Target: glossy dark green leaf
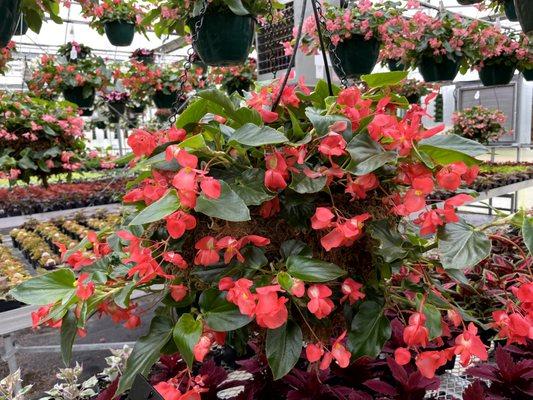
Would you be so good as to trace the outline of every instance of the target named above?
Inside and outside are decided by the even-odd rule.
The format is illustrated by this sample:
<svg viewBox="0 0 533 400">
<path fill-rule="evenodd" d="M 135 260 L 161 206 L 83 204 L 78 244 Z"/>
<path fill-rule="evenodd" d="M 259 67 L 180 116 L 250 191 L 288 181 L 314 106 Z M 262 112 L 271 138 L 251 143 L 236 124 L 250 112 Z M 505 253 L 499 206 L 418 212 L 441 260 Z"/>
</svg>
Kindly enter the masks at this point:
<svg viewBox="0 0 533 400">
<path fill-rule="evenodd" d="M 208 326 L 216 331 L 223 332 L 232 331 L 240 328 L 250 323 L 252 319 L 249 317 L 240 313 L 238 307 L 226 300 L 226 293 L 213 288 L 202 291 L 199 302 L 202 313 Z"/>
<path fill-rule="evenodd" d="M 334 123 L 339 121 L 343 121 L 347 123 L 347 128 L 345 132 L 351 134 L 352 129 L 351 125 L 351 121 L 345 117 L 337 115 L 322 115 L 319 110 L 308 107 L 305 112 L 305 113 L 311 122 L 316 131 L 319 136 L 324 136 L 329 132 L 330 128 Z"/>
<path fill-rule="evenodd" d="M 181 356 L 190 368 L 194 360 L 193 349 L 200 339 L 202 332 L 202 322 L 197 320 L 189 312 L 181 315 L 172 332 L 173 338 Z"/>
<path fill-rule="evenodd" d="M 308 177 L 303 173 L 296 174 L 292 173 L 292 179 L 291 183 L 289 187 L 298 193 L 302 194 L 309 193 L 316 193 L 320 191 L 325 187 L 327 179 L 325 175 L 313 179 Z"/>
<path fill-rule="evenodd" d="M 234 222 L 250 221 L 250 213 L 248 208 L 244 202 L 231 188 L 226 182 L 221 181 L 221 188 L 222 188 L 220 197 L 216 199 L 207 198 L 206 196 L 202 195 L 198 197 L 195 211 L 202 213 L 208 216 Z"/>
<path fill-rule="evenodd" d="M 75 315 L 73 311 L 69 310 L 63 318 L 62 321 L 60 335 L 60 342 L 62 358 L 65 366 L 69 366 L 71 360 L 73 343 L 76 337 L 77 331 L 77 320 Z"/>
<path fill-rule="evenodd" d="M 298 324 L 289 319 L 285 325 L 273 330 L 267 330 L 266 343 L 266 353 L 268 362 L 275 380 L 279 379 L 286 375 L 296 364 L 301 354 L 303 343 L 303 337 L 302 332 Z"/>
<path fill-rule="evenodd" d="M 289 273 L 294 277 L 300 279 L 305 282 L 326 282 L 334 280 L 346 274 L 346 272 L 335 264 L 302 256 L 290 256 L 286 261 L 286 266 Z"/>
<path fill-rule="evenodd" d="M 352 321 L 348 341 L 348 347 L 354 358 L 365 356 L 373 358 L 377 357 L 386 341 L 390 339 L 391 335 L 391 329 L 389 320 L 385 317 L 383 307 L 374 301 L 365 301 L 360 307 Z"/>
<path fill-rule="evenodd" d="M 374 171 L 379 168 L 388 163 L 396 161 L 398 156 L 396 152 L 390 151 L 384 151 L 383 149 L 378 143 L 371 139 L 369 135 L 365 133 L 360 133 L 353 138 L 348 144 L 347 149 L 353 161 L 347 169 L 352 173 L 359 176 L 367 174 Z"/>
<path fill-rule="evenodd" d="M 130 388 L 137 374 L 142 374 L 146 376 L 147 374 L 160 357 L 161 350 L 172 336 L 173 328 L 172 321 L 168 318 L 160 316 L 155 316 L 151 322 L 149 332 L 143 336 L 136 342 L 132 352 L 126 363 L 125 371 L 120 379 L 116 395 L 123 393 L 126 390 Z"/>
<path fill-rule="evenodd" d="M 488 153 L 486 147 L 472 140 L 464 138 L 454 134 L 447 134 L 445 135 L 437 135 L 420 141 L 418 145 L 418 149 L 429 156 L 436 163 L 442 165 L 446 165 L 451 163 L 460 161 L 464 162 L 468 165 L 473 165 L 479 163 L 474 157 Z"/>
<path fill-rule="evenodd" d="M 442 264 L 445 269 L 464 269 L 475 265 L 490 255 L 491 243 L 487 236 L 462 220 L 457 223 L 447 223 L 444 228 L 439 229 L 437 236 L 438 240 L 438 248 Z"/>
<path fill-rule="evenodd" d="M 376 253 L 382 257 L 385 262 L 389 263 L 399 259 L 403 259 L 407 255 L 407 251 L 403 247 L 404 242 L 401 236 L 395 227 L 392 227 L 387 220 L 381 220 L 379 221 L 372 221 L 367 224 L 367 232 L 369 232 L 370 236 L 377 241 Z"/>
</svg>

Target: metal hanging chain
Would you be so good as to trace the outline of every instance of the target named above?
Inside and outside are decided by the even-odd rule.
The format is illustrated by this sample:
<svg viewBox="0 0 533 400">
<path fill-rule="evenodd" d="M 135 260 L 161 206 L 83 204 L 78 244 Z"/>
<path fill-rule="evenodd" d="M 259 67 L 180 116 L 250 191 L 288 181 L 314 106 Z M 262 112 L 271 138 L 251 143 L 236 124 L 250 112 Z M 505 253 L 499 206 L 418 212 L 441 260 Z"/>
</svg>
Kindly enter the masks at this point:
<svg viewBox="0 0 533 400">
<path fill-rule="evenodd" d="M 305 19 L 306 8 L 307 4 L 307 0 L 303 0 L 301 16 L 300 18 L 296 40 L 288 67 L 285 75 L 282 82 L 281 86 L 279 87 L 277 95 L 271 109 L 273 111 L 277 108 L 281 100 L 282 95 L 285 88 L 288 82 L 289 77 L 292 70 L 294 66 L 297 53 L 302 36 L 303 26 Z"/>
<path fill-rule="evenodd" d="M 184 88 L 188 80 L 189 72 L 193 64 L 197 59 L 197 55 L 194 49 L 194 46 L 197 41 L 199 33 L 203 25 L 205 14 L 209 3 L 208 0 L 203 0 L 198 19 L 195 23 L 191 38 L 192 40 L 192 45 L 187 51 L 187 57 L 184 63 L 183 72 L 179 79 L 179 88 L 176 94 L 176 98 L 171 108 L 172 112 L 169 118 L 169 121 L 171 125 L 175 124 L 177 116 L 187 103 L 187 101 Z"/>
<path fill-rule="evenodd" d="M 315 17 L 319 39 L 320 44 L 325 66 L 326 76 L 331 94 L 332 90 L 332 87 L 330 74 L 328 66 L 327 57 L 322 32 L 322 27 L 326 27 L 326 22 L 321 5 L 319 0 L 311 0 Z M 336 68 L 336 70 L 340 72 L 340 76 L 341 84 L 344 88 L 348 86 L 348 80 L 345 72 L 342 66 L 341 61 L 336 52 L 336 46 L 328 39 L 328 48 L 331 60 Z"/>
<path fill-rule="evenodd" d="M 275 65 L 276 53 L 274 41 L 275 37 L 274 26 L 274 13 L 273 0 L 268 0 L 268 13 L 266 17 L 268 30 L 268 35 L 266 35 L 266 39 L 268 43 L 268 47 L 267 50 L 269 55 L 268 58 L 268 66 L 270 71 L 272 73 L 275 80 L 277 74 L 277 70 L 275 70 Z"/>
</svg>

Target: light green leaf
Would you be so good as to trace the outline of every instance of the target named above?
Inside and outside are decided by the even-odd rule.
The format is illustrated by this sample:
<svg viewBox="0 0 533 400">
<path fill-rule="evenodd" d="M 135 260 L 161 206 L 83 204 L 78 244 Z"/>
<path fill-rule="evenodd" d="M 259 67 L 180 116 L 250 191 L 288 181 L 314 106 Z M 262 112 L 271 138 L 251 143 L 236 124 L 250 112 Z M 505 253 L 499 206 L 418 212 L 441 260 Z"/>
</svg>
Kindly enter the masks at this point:
<svg viewBox="0 0 533 400">
<path fill-rule="evenodd" d="M 438 248 L 442 264 L 445 269 L 464 269 L 475 265 L 484 259 L 490 254 L 491 246 L 491 242 L 484 233 L 479 231 L 474 227 L 461 220 L 457 223 L 447 223 L 444 228 L 439 229 L 437 236 L 438 240 Z"/>
<path fill-rule="evenodd" d="M 273 374 L 274 380 L 278 380 L 287 374 L 296 364 L 300 357 L 303 344 L 303 337 L 302 332 L 298 324 L 289 319 L 284 325 L 279 328 L 272 330 L 267 330 L 266 343 L 266 353 L 268 362 Z"/>
<path fill-rule="evenodd" d="M 158 221 L 171 214 L 179 209 L 180 205 L 179 199 L 175 190 L 172 189 L 167 192 L 167 194 L 156 202 L 150 205 L 144 209 L 131 221 L 129 225 L 140 225 L 153 222 Z"/>
<path fill-rule="evenodd" d="M 17 300 L 27 304 L 36 305 L 47 305 L 68 297 L 72 295 L 75 291 L 74 283 L 76 280 L 74 273 L 71 269 L 58 269 L 53 271 L 30 279 L 13 288 L 9 293 L 13 297 Z"/>
<path fill-rule="evenodd" d="M 346 274 L 346 271 L 334 264 L 319 260 L 297 255 L 288 257 L 286 264 L 288 272 L 294 277 L 300 279 L 305 282 L 326 282 L 334 280 Z"/>
<path fill-rule="evenodd" d="M 376 88 L 395 85 L 398 84 L 406 78 L 407 79 L 408 71 L 390 71 L 392 72 L 377 73 L 366 75 L 362 75 L 361 78 L 370 88 Z"/>
<path fill-rule="evenodd" d="M 187 125 L 197 123 L 202 119 L 207 112 L 207 101 L 204 99 L 197 99 L 197 100 L 189 104 L 183 112 L 181 113 L 176 122 L 176 128 L 185 128 Z"/>
<path fill-rule="evenodd" d="M 250 213 L 248 208 L 244 202 L 231 188 L 226 182 L 220 180 L 222 189 L 220 197 L 217 199 L 211 199 L 201 195 L 197 200 L 195 211 L 202 213 L 208 216 L 234 222 L 250 221 Z"/>
<path fill-rule="evenodd" d="M 522 232 L 524 243 L 531 254 L 533 254 L 533 217 L 530 217 L 526 215 L 524 217 L 522 228 Z"/>
<path fill-rule="evenodd" d="M 181 315 L 172 332 L 174 341 L 178 349 L 181 356 L 190 368 L 194 362 L 193 348 L 198 342 L 201 336 L 203 327 L 201 321 L 195 320 L 191 314 L 187 313 Z"/>
</svg>

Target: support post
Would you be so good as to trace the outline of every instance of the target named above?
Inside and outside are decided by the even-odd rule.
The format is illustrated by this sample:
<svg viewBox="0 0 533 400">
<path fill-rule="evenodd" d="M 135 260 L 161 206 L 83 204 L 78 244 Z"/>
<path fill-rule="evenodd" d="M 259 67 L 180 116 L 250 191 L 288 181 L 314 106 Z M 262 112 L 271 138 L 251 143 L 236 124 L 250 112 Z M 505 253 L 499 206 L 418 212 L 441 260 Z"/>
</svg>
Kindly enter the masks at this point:
<svg viewBox="0 0 533 400">
<path fill-rule="evenodd" d="M 4 341 L 4 347 L 5 353 L 2 357 L 8 364 L 9 373 L 12 374 L 16 372 L 18 368 L 16 357 L 16 348 L 14 344 L 13 337 L 13 333 L 3 337 Z M 15 384 L 15 394 L 17 394 L 21 389 L 20 381 Z"/>
</svg>

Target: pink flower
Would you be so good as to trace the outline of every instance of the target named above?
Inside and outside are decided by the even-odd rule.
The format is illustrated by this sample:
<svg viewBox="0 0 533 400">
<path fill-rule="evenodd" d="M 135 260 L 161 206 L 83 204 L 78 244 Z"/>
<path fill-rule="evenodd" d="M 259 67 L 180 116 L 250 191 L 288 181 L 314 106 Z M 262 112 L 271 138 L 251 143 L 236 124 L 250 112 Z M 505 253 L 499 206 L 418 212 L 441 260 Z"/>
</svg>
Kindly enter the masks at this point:
<svg viewBox="0 0 533 400">
<path fill-rule="evenodd" d="M 308 310 L 312 313 L 319 319 L 321 319 L 329 315 L 333 311 L 334 305 L 329 296 L 333 295 L 331 289 L 327 286 L 323 284 L 316 284 L 308 287 L 307 293 L 310 299 L 309 303 L 307 305 Z"/>
</svg>

